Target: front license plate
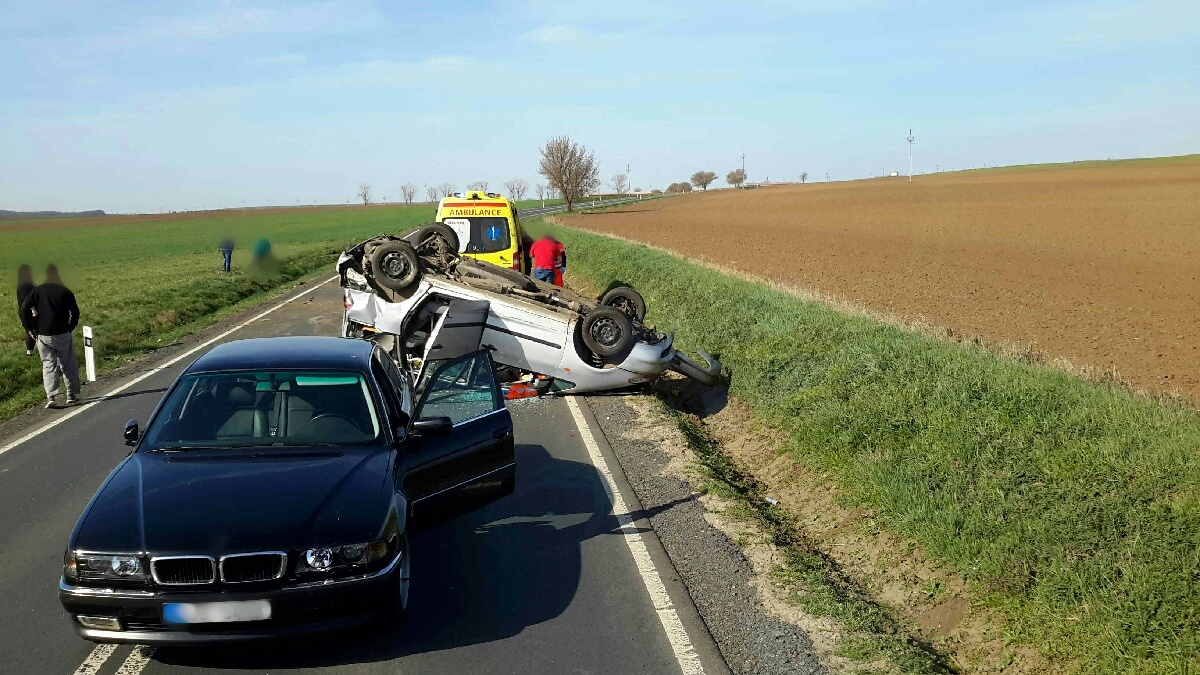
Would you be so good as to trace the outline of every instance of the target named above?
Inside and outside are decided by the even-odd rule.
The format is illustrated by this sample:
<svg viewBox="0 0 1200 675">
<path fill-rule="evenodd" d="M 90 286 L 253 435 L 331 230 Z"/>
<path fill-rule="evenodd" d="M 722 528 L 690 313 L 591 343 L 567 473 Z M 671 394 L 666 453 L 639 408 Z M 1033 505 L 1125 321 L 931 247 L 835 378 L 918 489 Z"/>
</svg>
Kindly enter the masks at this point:
<svg viewBox="0 0 1200 675">
<path fill-rule="evenodd" d="M 205 603 L 164 603 L 163 608 L 164 622 L 170 624 L 189 624 L 258 621 L 271 619 L 271 606 L 268 600 L 253 600 L 249 601 L 240 601 Z"/>
</svg>

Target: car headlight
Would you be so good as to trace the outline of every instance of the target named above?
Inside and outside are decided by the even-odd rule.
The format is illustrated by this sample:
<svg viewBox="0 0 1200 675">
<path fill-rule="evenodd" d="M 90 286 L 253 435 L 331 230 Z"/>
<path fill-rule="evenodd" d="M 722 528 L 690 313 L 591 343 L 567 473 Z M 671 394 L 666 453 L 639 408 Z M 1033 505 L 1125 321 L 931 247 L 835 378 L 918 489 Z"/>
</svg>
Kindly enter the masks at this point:
<svg viewBox="0 0 1200 675">
<path fill-rule="evenodd" d="M 74 580 L 97 581 L 120 581 L 145 582 L 149 580 L 148 568 L 140 555 L 124 554 L 67 552 L 64 561 L 64 577 Z"/>
<path fill-rule="evenodd" d="M 382 538 L 369 542 L 334 546 L 316 547 L 303 551 L 299 558 L 296 569 L 298 574 L 315 574 L 319 573 L 332 574 L 338 573 L 345 574 L 364 569 L 374 563 L 388 558 L 390 548 L 387 541 Z"/>
</svg>

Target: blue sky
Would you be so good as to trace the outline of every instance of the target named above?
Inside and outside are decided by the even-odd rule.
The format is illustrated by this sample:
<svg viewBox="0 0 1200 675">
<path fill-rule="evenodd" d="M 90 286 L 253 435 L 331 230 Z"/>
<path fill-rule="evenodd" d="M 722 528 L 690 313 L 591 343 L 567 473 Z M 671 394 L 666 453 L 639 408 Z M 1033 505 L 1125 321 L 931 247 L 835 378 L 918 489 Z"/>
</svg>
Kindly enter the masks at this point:
<svg viewBox="0 0 1200 675">
<path fill-rule="evenodd" d="M 605 179 L 631 165 L 634 186 L 661 188 L 702 168 L 725 175 L 744 148 L 750 179 L 847 179 L 907 168 L 907 129 L 914 128 L 916 171 L 988 165 L 1200 152 L 1200 3 L 1175 0 L 1076 3 L 1018 2 L 1003 3 L 744 0 L 740 2 L 456 2 L 171 2 L 76 3 L 51 0 L 9 0 L 0 18 L 0 208 L 131 211 L 290 203 L 338 203 L 353 199 L 358 183 L 371 183 L 377 196 L 397 199 L 401 182 L 430 185 L 522 177 L 536 183 L 537 148 L 550 136 L 568 134 L 597 153 Z"/>
</svg>

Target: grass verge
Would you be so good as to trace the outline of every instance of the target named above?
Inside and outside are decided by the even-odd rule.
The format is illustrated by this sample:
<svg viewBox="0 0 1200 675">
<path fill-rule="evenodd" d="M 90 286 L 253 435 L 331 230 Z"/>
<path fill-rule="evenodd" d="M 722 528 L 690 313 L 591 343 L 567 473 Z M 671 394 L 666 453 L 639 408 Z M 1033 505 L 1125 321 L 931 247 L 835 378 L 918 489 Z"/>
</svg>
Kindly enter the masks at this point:
<svg viewBox="0 0 1200 675">
<path fill-rule="evenodd" d="M 677 332 L 680 343 L 718 353 L 731 374 L 731 393 L 749 404 L 755 414 L 787 436 L 784 450 L 796 460 L 832 475 L 852 500 L 874 510 L 883 526 L 917 541 L 927 555 L 967 578 L 974 597 L 1010 616 L 1010 640 L 1094 673 L 1177 673 L 1200 670 L 1200 413 L 1139 396 L 1120 388 L 1089 383 L 1053 368 L 1001 358 L 981 348 L 951 344 L 862 317 L 849 315 L 762 285 L 727 276 L 652 249 L 560 226 L 554 230 L 570 251 L 571 272 L 602 288 L 612 280 L 632 284 L 646 297 L 650 321 Z"/>
<path fill-rule="evenodd" d="M 696 455 L 701 469 L 708 481 L 702 488 L 741 507 L 738 512 L 756 521 L 773 544 L 783 553 L 786 563 L 773 571 L 774 580 L 786 589 L 790 599 L 811 615 L 833 618 L 847 630 L 839 655 L 857 662 L 888 661 L 901 673 L 957 673 L 949 660 L 926 642 L 916 639 L 911 631 L 886 608 L 872 600 L 869 593 L 860 587 L 814 542 L 807 538 L 791 513 L 767 501 L 759 482 L 739 469 L 734 461 L 722 451 L 720 444 L 695 418 L 664 405 L 662 411 L 675 422 Z"/>
<path fill-rule="evenodd" d="M 56 262 L 80 302 L 82 323 L 95 327 L 98 370 L 103 372 L 196 330 L 257 299 L 262 299 L 326 267 L 331 273 L 337 253 L 350 243 L 381 232 L 400 233 L 432 218 L 432 210 L 424 205 L 411 207 L 312 210 L 303 212 L 220 212 L 192 217 L 108 217 L 97 223 L 20 229 L 21 221 L 10 221 L 16 228 L 0 232 L 0 266 L 14 271 L 19 263 L 32 263 L 37 277 L 45 263 Z M 0 302 L 13 308 L 0 315 L 0 422 L 42 399 L 39 360 L 25 356 L 11 285 L 0 291 Z M 250 271 L 249 249 L 264 236 L 283 263 L 272 273 Z M 221 273 L 217 243 L 228 234 L 238 242 L 232 274 Z M 77 331 L 76 346 L 82 352 L 82 340 Z"/>
</svg>

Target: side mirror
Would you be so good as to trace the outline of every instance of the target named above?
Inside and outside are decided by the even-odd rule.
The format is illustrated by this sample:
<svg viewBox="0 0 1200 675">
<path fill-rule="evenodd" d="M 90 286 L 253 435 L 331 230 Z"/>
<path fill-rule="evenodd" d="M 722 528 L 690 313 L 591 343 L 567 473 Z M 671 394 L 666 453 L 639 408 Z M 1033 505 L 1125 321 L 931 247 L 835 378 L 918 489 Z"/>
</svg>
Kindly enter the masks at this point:
<svg viewBox="0 0 1200 675">
<path fill-rule="evenodd" d="M 412 430 L 423 436 L 438 436 L 447 434 L 451 431 L 453 424 L 451 418 L 442 416 L 436 417 L 427 417 L 419 419 L 412 424 Z"/>
<path fill-rule="evenodd" d="M 139 423 L 134 419 L 130 419 L 125 423 L 123 434 L 125 445 L 132 446 L 136 444 L 140 436 Z"/>
</svg>

